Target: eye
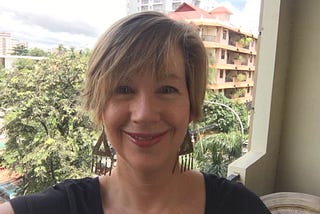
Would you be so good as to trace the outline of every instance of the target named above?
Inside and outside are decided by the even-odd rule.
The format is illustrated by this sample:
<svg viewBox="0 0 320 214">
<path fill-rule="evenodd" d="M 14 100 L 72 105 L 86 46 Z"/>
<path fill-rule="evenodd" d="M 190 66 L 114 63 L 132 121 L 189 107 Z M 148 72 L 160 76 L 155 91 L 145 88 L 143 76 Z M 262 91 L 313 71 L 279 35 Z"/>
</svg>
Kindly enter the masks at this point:
<svg viewBox="0 0 320 214">
<path fill-rule="evenodd" d="M 164 86 L 160 88 L 159 92 L 165 94 L 177 93 L 178 91 L 179 90 L 174 87 L 170 86 Z"/>
<path fill-rule="evenodd" d="M 115 93 L 118 94 L 130 94 L 134 92 L 132 88 L 128 86 L 119 86 L 115 89 Z"/>
</svg>

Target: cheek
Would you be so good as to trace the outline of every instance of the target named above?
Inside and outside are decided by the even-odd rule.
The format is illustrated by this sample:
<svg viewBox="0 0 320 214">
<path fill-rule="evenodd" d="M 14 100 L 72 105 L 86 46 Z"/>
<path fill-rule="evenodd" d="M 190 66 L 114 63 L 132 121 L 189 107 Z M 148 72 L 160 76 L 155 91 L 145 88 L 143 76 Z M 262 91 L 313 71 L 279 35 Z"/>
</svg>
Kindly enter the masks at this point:
<svg viewBox="0 0 320 214">
<path fill-rule="evenodd" d="M 189 123 L 191 118 L 191 114 L 190 109 L 189 102 L 185 102 L 181 105 L 177 106 L 176 107 L 173 112 L 173 114 L 177 117 L 179 117 L 181 121 L 185 123 Z"/>
<path fill-rule="evenodd" d="M 106 132 L 107 132 L 107 136 L 112 135 L 112 130 L 117 128 L 122 124 L 120 123 L 124 120 L 123 117 L 125 116 L 125 112 L 120 110 L 122 109 L 120 108 L 115 105 L 111 103 L 111 104 L 106 105 L 102 115 L 103 120 L 103 124 Z"/>
</svg>

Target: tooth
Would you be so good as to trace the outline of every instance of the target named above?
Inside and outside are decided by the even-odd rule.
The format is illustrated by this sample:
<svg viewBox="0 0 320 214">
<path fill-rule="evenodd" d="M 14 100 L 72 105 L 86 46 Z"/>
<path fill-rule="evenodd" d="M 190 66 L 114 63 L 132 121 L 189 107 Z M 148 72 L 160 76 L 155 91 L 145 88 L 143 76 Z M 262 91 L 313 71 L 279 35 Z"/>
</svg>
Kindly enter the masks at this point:
<svg viewBox="0 0 320 214">
<path fill-rule="evenodd" d="M 136 136 L 135 138 L 139 140 L 149 140 L 153 139 L 152 135 L 151 137 L 146 137 Z"/>
</svg>

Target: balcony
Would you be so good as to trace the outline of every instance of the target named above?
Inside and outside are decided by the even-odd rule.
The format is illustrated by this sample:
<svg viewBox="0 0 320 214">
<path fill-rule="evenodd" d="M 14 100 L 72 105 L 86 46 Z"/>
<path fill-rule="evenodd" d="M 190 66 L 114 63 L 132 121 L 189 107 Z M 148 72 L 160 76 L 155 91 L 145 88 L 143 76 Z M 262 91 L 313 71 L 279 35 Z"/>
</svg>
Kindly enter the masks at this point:
<svg viewBox="0 0 320 214">
<path fill-rule="evenodd" d="M 229 165 L 228 174 L 240 174 L 240 180 L 250 189 L 259 195 L 264 195 L 275 192 L 297 192 L 320 196 L 320 166 L 319 145 L 320 133 L 320 116 L 319 112 L 320 104 L 320 96 L 315 92 L 320 92 L 320 86 L 317 82 L 320 78 L 320 72 L 316 72 L 320 66 L 320 60 L 314 60 L 318 55 L 319 48 L 318 37 L 320 30 L 318 23 L 320 14 L 316 8 L 320 8 L 320 1 L 286 1 L 282 0 L 272 1 L 264 0 L 263 4 L 261 20 L 259 43 L 257 70 L 252 116 L 251 133 L 249 144 L 249 152 L 239 159 Z"/>
<path fill-rule="evenodd" d="M 201 35 L 202 41 L 213 42 L 217 42 L 217 40 L 216 36 L 210 35 Z"/>
</svg>

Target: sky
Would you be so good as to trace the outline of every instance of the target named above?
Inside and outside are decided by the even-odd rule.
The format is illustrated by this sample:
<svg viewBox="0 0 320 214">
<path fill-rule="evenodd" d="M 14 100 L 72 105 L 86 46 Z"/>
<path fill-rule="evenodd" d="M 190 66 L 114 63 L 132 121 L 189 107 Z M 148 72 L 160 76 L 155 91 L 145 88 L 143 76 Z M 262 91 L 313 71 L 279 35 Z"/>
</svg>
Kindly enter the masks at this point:
<svg viewBox="0 0 320 214">
<path fill-rule="evenodd" d="M 21 42 L 27 42 L 29 47 L 37 47 L 46 50 L 56 47 L 61 43 L 66 47 L 74 47 L 78 49 L 87 48 L 92 48 L 99 37 L 110 25 L 127 14 L 127 10 L 126 0 L 31 0 L 0 0 L 0 32 L 10 32 L 11 36 L 17 39 Z M 233 13 L 231 20 L 235 25 L 249 32 L 256 33 L 258 30 L 258 25 L 260 4 L 260 0 L 213 0 L 217 6 L 223 5 L 229 8 Z"/>
</svg>

